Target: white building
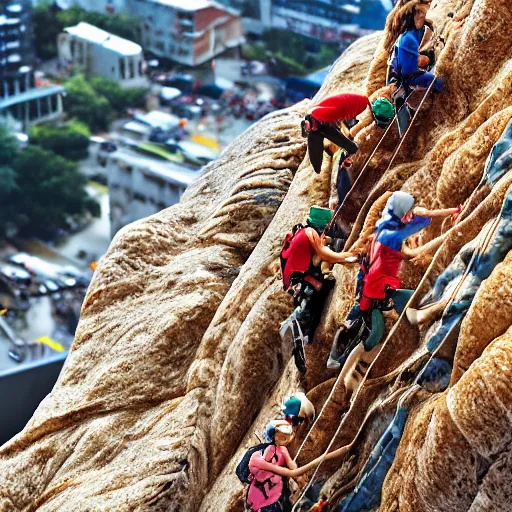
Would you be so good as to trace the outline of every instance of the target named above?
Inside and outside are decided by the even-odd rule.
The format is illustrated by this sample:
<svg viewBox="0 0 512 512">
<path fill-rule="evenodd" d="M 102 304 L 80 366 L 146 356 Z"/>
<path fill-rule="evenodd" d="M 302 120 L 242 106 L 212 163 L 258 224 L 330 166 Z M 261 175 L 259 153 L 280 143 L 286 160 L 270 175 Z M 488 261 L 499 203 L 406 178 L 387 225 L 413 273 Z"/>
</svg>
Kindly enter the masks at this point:
<svg viewBox="0 0 512 512">
<path fill-rule="evenodd" d="M 198 66 L 231 49 L 238 48 L 244 41 L 241 19 L 239 13 L 211 0 L 129 0 L 129 9 L 131 14 L 140 18 L 142 22 L 142 43 L 145 49 L 160 57 L 167 58 L 188 66 Z"/>
<path fill-rule="evenodd" d="M 123 87 L 144 87 L 148 85 L 147 79 L 143 73 L 143 55 L 141 46 L 133 42 L 109 33 L 85 22 L 81 22 L 77 26 L 65 28 L 64 33 L 60 34 L 58 42 L 59 58 L 62 62 L 75 64 L 82 67 L 87 76 L 100 76 L 111 79 L 117 82 Z"/>
<path fill-rule="evenodd" d="M 192 171 L 170 162 L 162 162 L 150 157 L 146 157 L 127 149 L 121 149 L 110 155 L 107 167 L 110 204 L 110 220 L 112 237 L 120 229 L 130 223 L 148 216 L 179 202 L 181 197 L 187 186 L 196 180 L 199 175 L 197 171 Z"/>
</svg>

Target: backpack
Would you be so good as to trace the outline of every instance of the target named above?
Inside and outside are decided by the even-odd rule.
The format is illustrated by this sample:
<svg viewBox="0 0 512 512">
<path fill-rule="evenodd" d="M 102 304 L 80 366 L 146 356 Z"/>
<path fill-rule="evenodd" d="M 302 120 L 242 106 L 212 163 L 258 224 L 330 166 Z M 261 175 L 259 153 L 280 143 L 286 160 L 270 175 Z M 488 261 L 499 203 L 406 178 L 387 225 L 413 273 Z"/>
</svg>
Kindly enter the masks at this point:
<svg viewBox="0 0 512 512">
<path fill-rule="evenodd" d="M 297 233 L 306 227 L 302 224 L 298 224 L 293 227 L 291 232 L 286 235 L 280 254 L 280 266 L 283 279 L 283 288 L 286 292 L 289 287 L 299 281 L 301 277 L 303 277 L 310 265 L 310 258 L 303 262 L 303 268 L 295 270 L 291 275 L 290 283 L 285 283 L 285 270 L 290 254 L 291 245 Z"/>
<path fill-rule="evenodd" d="M 250 484 L 252 480 L 252 476 L 249 467 L 250 458 L 255 452 L 260 451 L 264 453 L 265 449 L 273 443 L 261 443 L 248 449 L 237 466 L 235 472 L 240 481 L 244 484 Z"/>
</svg>

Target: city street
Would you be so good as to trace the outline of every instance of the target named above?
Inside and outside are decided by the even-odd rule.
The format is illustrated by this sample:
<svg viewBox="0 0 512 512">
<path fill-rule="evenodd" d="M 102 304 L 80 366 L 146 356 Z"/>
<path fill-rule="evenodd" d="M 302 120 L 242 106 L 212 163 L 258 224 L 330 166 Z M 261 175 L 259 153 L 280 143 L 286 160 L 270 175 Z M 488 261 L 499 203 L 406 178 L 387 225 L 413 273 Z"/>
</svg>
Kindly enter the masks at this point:
<svg viewBox="0 0 512 512">
<path fill-rule="evenodd" d="M 109 197 L 107 188 L 101 185 L 96 184 L 90 185 L 86 188 L 89 194 L 99 202 L 101 207 L 101 217 L 93 220 L 85 229 L 72 235 L 56 244 L 55 248 L 63 256 L 72 260 L 77 267 L 81 261 L 81 267 L 87 268 L 92 261 L 96 261 L 107 251 L 110 241 Z M 80 258 L 79 253 L 85 250 L 85 258 Z"/>
</svg>

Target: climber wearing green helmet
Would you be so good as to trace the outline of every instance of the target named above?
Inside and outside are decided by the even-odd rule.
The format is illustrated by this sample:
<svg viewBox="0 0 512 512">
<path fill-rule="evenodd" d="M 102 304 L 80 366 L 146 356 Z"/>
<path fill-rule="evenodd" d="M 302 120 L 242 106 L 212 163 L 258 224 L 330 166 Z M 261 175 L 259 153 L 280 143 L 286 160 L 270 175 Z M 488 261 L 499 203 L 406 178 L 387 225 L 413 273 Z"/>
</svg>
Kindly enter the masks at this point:
<svg viewBox="0 0 512 512">
<path fill-rule="evenodd" d="M 381 128 L 386 128 L 389 124 L 395 115 L 395 109 L 391 101 L 385 98 L 380 97 L 376 99 L 371 105 L 372 114 L 375 121 L 377 125 Z"/>
<path fill-rule="evenodd" d="M 295 310 L 289 318 L 282 324 L 280 332 L 281 336 L 284 340 L 291 336 L 294 347 L 293 353 L 297 367 L 302 373 L 306 372 L 304 345 L 310 342 L 319 320 L 325 299 L 332 286 L 332 280 L 324 278 L 325 264 L 345 263 L 352 255 L 348 253 L 336 253 L 326 245 L 326 238 L 322 233 L 332 219 L 332 211 L 326 208 L 312 206 L 306 225 L 298 225 L 286 236 L 280 256 L 284 289 L 294 297 Z"/>
</svg>

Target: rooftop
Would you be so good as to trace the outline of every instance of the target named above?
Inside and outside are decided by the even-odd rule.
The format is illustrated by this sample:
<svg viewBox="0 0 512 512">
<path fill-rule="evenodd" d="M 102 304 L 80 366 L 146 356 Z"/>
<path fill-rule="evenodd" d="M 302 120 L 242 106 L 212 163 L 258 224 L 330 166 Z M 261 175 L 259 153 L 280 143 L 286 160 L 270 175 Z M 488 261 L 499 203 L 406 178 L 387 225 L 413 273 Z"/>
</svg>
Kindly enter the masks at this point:
<svg viewBox="0 0 512 512">
<path fill-rule="evenodd" d="M 177 9 L 184 11 L 193 12 L 212 7 L 228 12 L 233 15 L 239 15 L 239 12 L 227 6 L 217 2 L 213 0 L 148 0 L 158 3 Z"/>
<path fill-rule="evenodd" d="M 136 43 L 112 34 L 99 28 L 84 22 L 81 22 L 77 25 L 72 27 L 68 27 L 63 30 L 68 33 L 74 36 L 92 43 L 100 45 L 124 56 L 128 56 L 139 55 L 142 51 L 142 47 Z"/>
<path fill-rule="evenodd" d="M 135 166 L 142 170 L 144 173 L 171 183 L 181 185 L 186 187 L 195 181 L 199 177 L 199 173 L 178 165 L 171 162 L 160 162 L 153 158 L 144 156 L 125 148 L 122 148 L 111 155 L 111 158 L 122 161 L 129 165 Z"/>
<path fill-rule="evenodd" d="M 212 6 L 213 2 L 210 0 L 154 0 L 155 2 L 169 6 L 178 9 L 188 11 L 195 11 L 204 9 Z"/>
<path fill-rule="evenodd" d="M 0 110 L 6 108 L 10 107 L 14 105 L 49 96 L 59 93 L 63 93 L 65 90 L 63 86 L 57 85 L 35 88 L 34 88 L 24 92 L 4 99 L 0 99 Z"/>
</svg>

